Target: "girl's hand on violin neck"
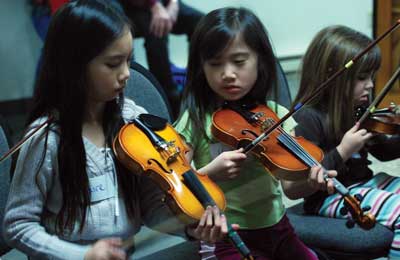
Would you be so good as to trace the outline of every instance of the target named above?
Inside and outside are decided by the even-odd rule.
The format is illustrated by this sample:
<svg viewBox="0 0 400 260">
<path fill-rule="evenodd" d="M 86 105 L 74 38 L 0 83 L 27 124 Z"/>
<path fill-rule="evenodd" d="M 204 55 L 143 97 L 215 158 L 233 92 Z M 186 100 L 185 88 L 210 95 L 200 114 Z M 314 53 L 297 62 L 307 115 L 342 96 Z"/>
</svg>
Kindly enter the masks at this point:
<svg viewBox="0 0 400 260">
<path fill-rule="evenodd" d="M 341 156 L 343 160 L 343 161 L 347 161 L 351 156 L 354 153 L 358 152 L 373 135 L 372 133 L 367 132 L 367 130 L 363 129 L 359 129 L 360 125 L 358 121 L 351 129 L 346 132 L 341 141 L 341 143 L 337 146 L 337 150 Z"/>
<path fill-rule="evenodd" d="M 85 255 L 84 259 L 87 260 L 123 260 L 127 259 L 126 253 L 122 250 L 121 245 L 122 247 L 122 240 L 118 238 L 110 238 L 108 239 L 102 239 L 98 241 L 89 249 Z"/>
<path fill-rule="evenodd" d="M 326 190 L 329 194 L 333 194 L 335 191 L 334 185 L 332 181 L 333 180 L 325 180 L 324 171 L 322 167 L 318 166 L 315 166 L 310 169 L 310 173 L 307 180 L 308 184 L 312 189 L 317 190 Z M 333 170 L 328 170 L 330 171 L 327 171 L 329 177 L 335 177 L 337 176 L 337 172 Z"/>
<path fill-rule="evenodd" d="M 243 152 L 243 148 L 231 151 L 227 151 L 220 154 L 211 162 L 205 167 L 199 171 L 206 173 L 214 180 L 224 181 L 232 179 L 238 176 L 240 172 L 241 166 L 244 161 L 247 157 Z"/>
<path fill-rule="evenodd" d="M 204 242 L 214 243 L 223 239 L 227 235 L 228 231 L 228 226 L 225 215 L 221 215 L 221 214 L 217 206 L 208 206 L 204 212 L 198 224 L 195 228 L 188 227 L 187 233 L 191 236 L 199 240 L 206 241 Z M 238 228 L 237 224 L 234 228 Z"/>
</svg>

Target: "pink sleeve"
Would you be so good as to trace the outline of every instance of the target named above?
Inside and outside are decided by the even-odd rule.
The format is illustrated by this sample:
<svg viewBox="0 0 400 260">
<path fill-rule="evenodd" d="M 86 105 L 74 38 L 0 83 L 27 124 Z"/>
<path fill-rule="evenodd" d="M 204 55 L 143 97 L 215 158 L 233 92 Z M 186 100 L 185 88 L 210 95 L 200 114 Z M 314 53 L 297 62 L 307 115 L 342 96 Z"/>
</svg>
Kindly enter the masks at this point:
<svg viewBox="0 0 400 260">
<path fill-rule="evenodd" d="M 130 0 L 128 1 L 131 5 L 135 6 L 142 7 L 151 7 L 159 0 Z"/>
<path fill-rule="evenodd" d="M 53 14 L 64 4 L 68 3 L 70 1 L 68 0 L 50 0 L 49 3 L 49 4 L 51 8 L 51 13 Z"/>
</svg>

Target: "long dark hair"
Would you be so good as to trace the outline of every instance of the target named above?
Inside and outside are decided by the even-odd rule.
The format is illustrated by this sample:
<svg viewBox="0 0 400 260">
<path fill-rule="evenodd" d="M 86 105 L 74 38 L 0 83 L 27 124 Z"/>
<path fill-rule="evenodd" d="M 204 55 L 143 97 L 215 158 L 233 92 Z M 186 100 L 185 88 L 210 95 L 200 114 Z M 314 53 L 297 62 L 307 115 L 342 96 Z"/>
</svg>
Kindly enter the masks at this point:
<svg viewBox="0 0 400 260">
<path fill-rule="evenodd" d="M 80 221 L 80 231 L 82 231 L 86 217 L 86 210 L 90 203 L 89 182 L 86 170 L 86 156 L 82 136 L 83 114 L 88 99 L 87 76 L 87 67 L 89 62 L 97 56 L 114 41 L 123 35 L 127 28 L 130 29 L 129 21 L 121 12 L 115 9 L 106 1 L 98 0 L 79 0 L 67 4 L 60 8 L 52 18 L 46 38 L 43 53 L 43 62 L 35 85 L 34 102 L 32 111 L 28 119 L 28 124 L 41 117 L 52 116 L 57 119 L 53 122 L 59 130 L 59 141 L 58 154 L 59 176 L 63 195 L 62 205 L 56 219 L 56 233 L 62 233 L 66 230 L 72 231 L 76 221 Z M 112 140 L 122 123 L 123 94 L 106 104 L 103 119 L 103 127 L 107 144 L 111 147 Z M 133 179 L 128 175 L 118 174 L 118 179 L 121 184 L 122 191 L 129 216 L 133 214 L 133 200 L 126 195 L 132 191 Z M 118 170 L 120 165 L 116 161 Z"/>
<path fill-rule="evenodd" d="M 204 125 L 206 113 L 216 109 L 217 101 L 217 97 L 209 86 L 203 70 L 203 65 L 206 61 L 215 57 L 225 50 L 228 45 L 234 40 L 237 35 L 241 34 L 245 42 L 258 56 L 258 77 L 254 86 L 250 92 L 243 99 L 249 102 L 260 103 L 265 104 L 267 94 L 271 91 L 273 86 L 276 85 L 276 61 L 271 44 L 269 40 L 267 32 L 261 22 L 253 12 L 245 8 L 239 8 L 227 7 L 212 11 L 200 20 L 191 39 L 189 50 L 189 58 L 188 62 L 186 83 L 183 95 L 181 111 L 181 116 L 184 111 L 188 111 L 190 120 L 194 124 L 192 128 L 196 131 L 195 136 L 202 138 L 206 138 Z"/>
<path fill-rule="evenodd" d="M 294 103 L 302 102 L 306 97 L 305 93 L 311 93 L 323 82 L 340 69 L 368 45 L 373 41 L 364 34 L 345 26 L 335 25 L 326 28 L 317 33 L 307 50 L 302 62 L 300 89 Z M 334 81 L 320 94 L 311 101 L 309 105 L 327 114 L 326 120 L 328 126 L 326 136 L 330 137 L 330 142 L 336 143 L 340 142 L 345 132 L 355 123 L 354 110 L 354 86 L 355 82 L 361 73 L 374 73 L 380 66 L 381 58 L 379 48 L 376 46 L 366 54 L 344 73 Z"/>
</svg>

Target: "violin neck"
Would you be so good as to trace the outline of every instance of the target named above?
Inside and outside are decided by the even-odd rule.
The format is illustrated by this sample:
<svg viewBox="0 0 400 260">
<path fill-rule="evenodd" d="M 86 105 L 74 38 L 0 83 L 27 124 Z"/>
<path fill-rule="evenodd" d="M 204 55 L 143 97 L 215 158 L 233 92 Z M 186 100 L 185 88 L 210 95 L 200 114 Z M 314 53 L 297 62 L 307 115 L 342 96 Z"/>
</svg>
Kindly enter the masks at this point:
<svg viewBox="0 0 400 260">
<path fill-rule="evenodd" d="M 185 185 L 188 187 L 203 206 L 205 208 L 208 206 L 213 206 L 217 204 L 215 202 L 199 180 L 196 175 L 191 169 L 182 175 L 184 180 Z M 251 256 L 250 251 L 247 247 L 243 242 L 238 234 L 232 227 L 228 222 L 228 236 L 233 244 L 244 258 L 247 259 Z"/>
<path fill-rule="evenodd" d="M 184 184 L 186 185 L 199 201 L 203 206 L 205 208 L 208 206 L 212 206 L 216 205 L 215 201 L 213 199 L 199 180 L 196 175 L 192 170 L 189 170 L 182 175 L 184 180 Z"/>
<path fill-rule="evenodd" d="M 288 150 L 300 160 L 309 167 L 320 166 L 323 168 L 324 174 L 324 178 L 327 182 L 328 179 L 332 180 L 335 188 L 341 195 L 345 195 L 349 194 L 349 190 L 339 181 L 335 178 L 329 177 L 327 172 L 325 168 L 311 155 L 294 139 L 291 135 L 287 133 L 281 128 L 281 133 L 277 138 L 280 143 Z"/>
<path fill-rule="evenodd" d="M 345 196 L 350 194 L 348 189 L 339 181 L 335 178 L 333 177 L 329 177 L 327 174 L 326 170 L 324 168 L 324 177 L 326 181 L 329 179 L 333 181 L 333 184 L 335 188 L 341 195 Z"/>
<path fill-rule="evenodd" d="M 242 240 L 238 233 L 234 230 L 230 224 L 228 224 L 228 236 L 230 240 L 231 240 L 233 244 L 244 258 L 245 259 L 253 259 L 250 251 L 246 245 Z"/>
</svg>

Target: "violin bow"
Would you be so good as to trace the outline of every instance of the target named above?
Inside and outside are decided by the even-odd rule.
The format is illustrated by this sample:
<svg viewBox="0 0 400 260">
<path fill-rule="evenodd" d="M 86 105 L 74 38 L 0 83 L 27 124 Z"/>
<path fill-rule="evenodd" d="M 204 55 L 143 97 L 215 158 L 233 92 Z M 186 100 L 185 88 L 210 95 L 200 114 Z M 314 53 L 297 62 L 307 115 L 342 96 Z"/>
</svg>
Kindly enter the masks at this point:
<svg viewBox="0 0 400 260">
<path fill-rule="evenodd" d="M 5 160 L 10 156 L 19 150 L 23 145 L 37 134 L 40 132 L 38 131 L 48 126 L 49 123 L 53 120 L 53 116 L 50 115 L 48 119 L 35 128 L 21 140 L 3 155 L 0 159 L 0 163 Z"/>
<path fill-rule="evenodd" d="M 348 69 L 358 60 L 377 44 L 380 41 L 396 29 L 400 24 L 400 18 L 397 22 L 384 33 L 372 42 L 363 50 L 352 59 L 346 63 L 343 67 L 331 76 L 324 82 L 312 93 L 301 103 L 296 104 L 293 108 L 292 107 L 286 115 L 285 115 L 273 125 L 267 129 L 244 148 L 244 154 L 255 148 L 257 144 L 264 140 L 269 134 L 277 128 L 283 123 L 290 117 L 297 112 L 318 95 L 322 91 L 334 80 Z"/>
<path fill-rule="evenodd" d="M 369 115 L 375 111 L 377 107 L 386 95 L 391 89 L 394 84 L 400 75 L 400 65 L 386 84 L 382 90 L 380 92 L 378 96 L 373 100 L 364 113 L 361 117 L 358 122 L 361 124 L 362 123 L 366 120 Z"/>
</svg>

